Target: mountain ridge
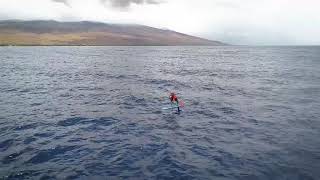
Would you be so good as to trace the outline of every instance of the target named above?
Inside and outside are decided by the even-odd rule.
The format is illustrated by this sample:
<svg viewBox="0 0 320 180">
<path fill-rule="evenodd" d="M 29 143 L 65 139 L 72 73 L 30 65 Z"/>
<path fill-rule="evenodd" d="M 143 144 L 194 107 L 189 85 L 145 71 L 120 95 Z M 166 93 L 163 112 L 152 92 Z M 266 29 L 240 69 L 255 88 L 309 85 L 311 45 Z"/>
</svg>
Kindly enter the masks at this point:
<svg viewBox="0 0 320 180">
<path fill-rule="evenodd" d="M 114 24 L 90 21 L 84 21 L 62 22 L 51 20 L 34 20 L 30 21 L 18 20 L 5 20 L 0 22 L 0 45 L 27 45 L 67 45 L 102 46 L 148 46 L 157 45 L 161 46 L 195 45 L 206 46 L 227 45 L 221 42 L 209 40 L 165 29 L 160 29 L 148 26 L 136 24 Z"/>
</svg>

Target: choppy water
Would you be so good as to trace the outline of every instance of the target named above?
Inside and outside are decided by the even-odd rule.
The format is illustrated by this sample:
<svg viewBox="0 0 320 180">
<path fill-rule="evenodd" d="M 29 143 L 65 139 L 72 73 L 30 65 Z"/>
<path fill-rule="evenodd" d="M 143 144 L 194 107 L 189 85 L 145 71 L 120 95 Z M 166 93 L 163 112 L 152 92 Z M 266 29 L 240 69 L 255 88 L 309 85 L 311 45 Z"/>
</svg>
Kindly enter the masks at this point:
<svg viewBox="0 0 320 180">
<path fill-rule="evenodd" d="M 163 179 L 271 180 L 283 179 L 298 180 L 317 180 L 320 176 L 320 47 L 0 47 L 0 179 Z M 168 104 L 168 91 L 175 91 L 185 103 L 184 111 L 178 115 L 173 111 L 162 111 L 161 107 Z"/>
</svg>

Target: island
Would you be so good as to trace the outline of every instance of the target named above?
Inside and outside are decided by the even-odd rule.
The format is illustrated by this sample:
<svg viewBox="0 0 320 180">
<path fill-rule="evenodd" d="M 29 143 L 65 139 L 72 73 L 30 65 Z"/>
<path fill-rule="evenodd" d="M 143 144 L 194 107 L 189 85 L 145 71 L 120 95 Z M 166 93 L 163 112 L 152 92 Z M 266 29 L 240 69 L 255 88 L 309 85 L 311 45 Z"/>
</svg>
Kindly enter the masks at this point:
<svg viewBox="0 0 320 180">
<path fill-rule="evenodd" d="M 227 45 L 224 43 L 197 37 L 173 31 L 172 30 L 155 28 L 143 25 L 131 24 L 110 24 L 106 23 L 85 21 L 75 22 L 62 22 L 50 20 L 35 20 L 31 21 L 13 20 L 7 20 L 3 21 L 0 21 L 0 45 L 3 46 L 212 46 Z"/>
</svg>

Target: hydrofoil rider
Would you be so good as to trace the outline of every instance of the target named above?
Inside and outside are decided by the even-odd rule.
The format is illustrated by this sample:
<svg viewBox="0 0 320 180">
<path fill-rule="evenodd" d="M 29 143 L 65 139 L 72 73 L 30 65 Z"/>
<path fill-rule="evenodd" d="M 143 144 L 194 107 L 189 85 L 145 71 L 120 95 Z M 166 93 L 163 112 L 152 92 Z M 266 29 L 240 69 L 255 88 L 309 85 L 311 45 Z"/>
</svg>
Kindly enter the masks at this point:
<svg viewBox="0 0 320 180">
<path fill-rule="evenodd" d="M 180 111 L 179 102 L 178 98 L 174 92 L 171 92 L 170 95 L 170 97 L 169 97 L 172 104 L 173 104 L 177 105 L 177 109 L 179 113 Z"/>
</svg>

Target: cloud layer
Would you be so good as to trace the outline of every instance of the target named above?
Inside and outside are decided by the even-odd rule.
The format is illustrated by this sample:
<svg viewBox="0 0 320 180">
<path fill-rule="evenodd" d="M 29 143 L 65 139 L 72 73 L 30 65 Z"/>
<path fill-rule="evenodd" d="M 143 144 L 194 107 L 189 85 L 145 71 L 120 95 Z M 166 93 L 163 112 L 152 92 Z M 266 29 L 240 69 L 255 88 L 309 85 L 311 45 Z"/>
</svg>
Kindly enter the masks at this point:
<svg viewBox="0 0 320 180">
<path fill-rule="evenodd" d="M 146 4 L 158 4 L 163 3 L 163 1 L 155 0 L 100 0 L 101 4 L 110 4 L 114 7 L 117 8 L 126 8 L 130 7 L 131 4 L 139 4 L 137 5 Z M 53 2 L 62 3 L 67 6 L 70 7 L 70 0 L 52 0 Z"/>
<path fill-rule="evenodd" d="M 133 3 L 134 4 L 158 4 L 161 2 L 154 0 L 101 0 L 102 3 L 105 3 L 106 1 L 110 1 L 113 7 L 127 8 L 128 7 Z"/>
<path fill-rule="evenodd" d="M 305 44 L 320 44 L 320 18 L 319 14 L 320 0 L 208 0 L 105 0 L 30 0 L 26 1 L 16 0 L 0 0 L 0 19 L 53 19 L 61 21 L 75 21 L 84 20 L 99 21 L 113 23 L 131 23 L 142 24 L 162 28 L 169 28 L 177 31 L 215 40 L 218 40 L 234 44 L 265 45 L 275 44 L 278 45 L 292 44 L 290 45 Z"/>
<path fill-rule="evenodd" d="M 70 7 L 70 5 L 67 0 L 52 0 L 53 2 L 62 3 L 67 6 Z"/>
</svg>

